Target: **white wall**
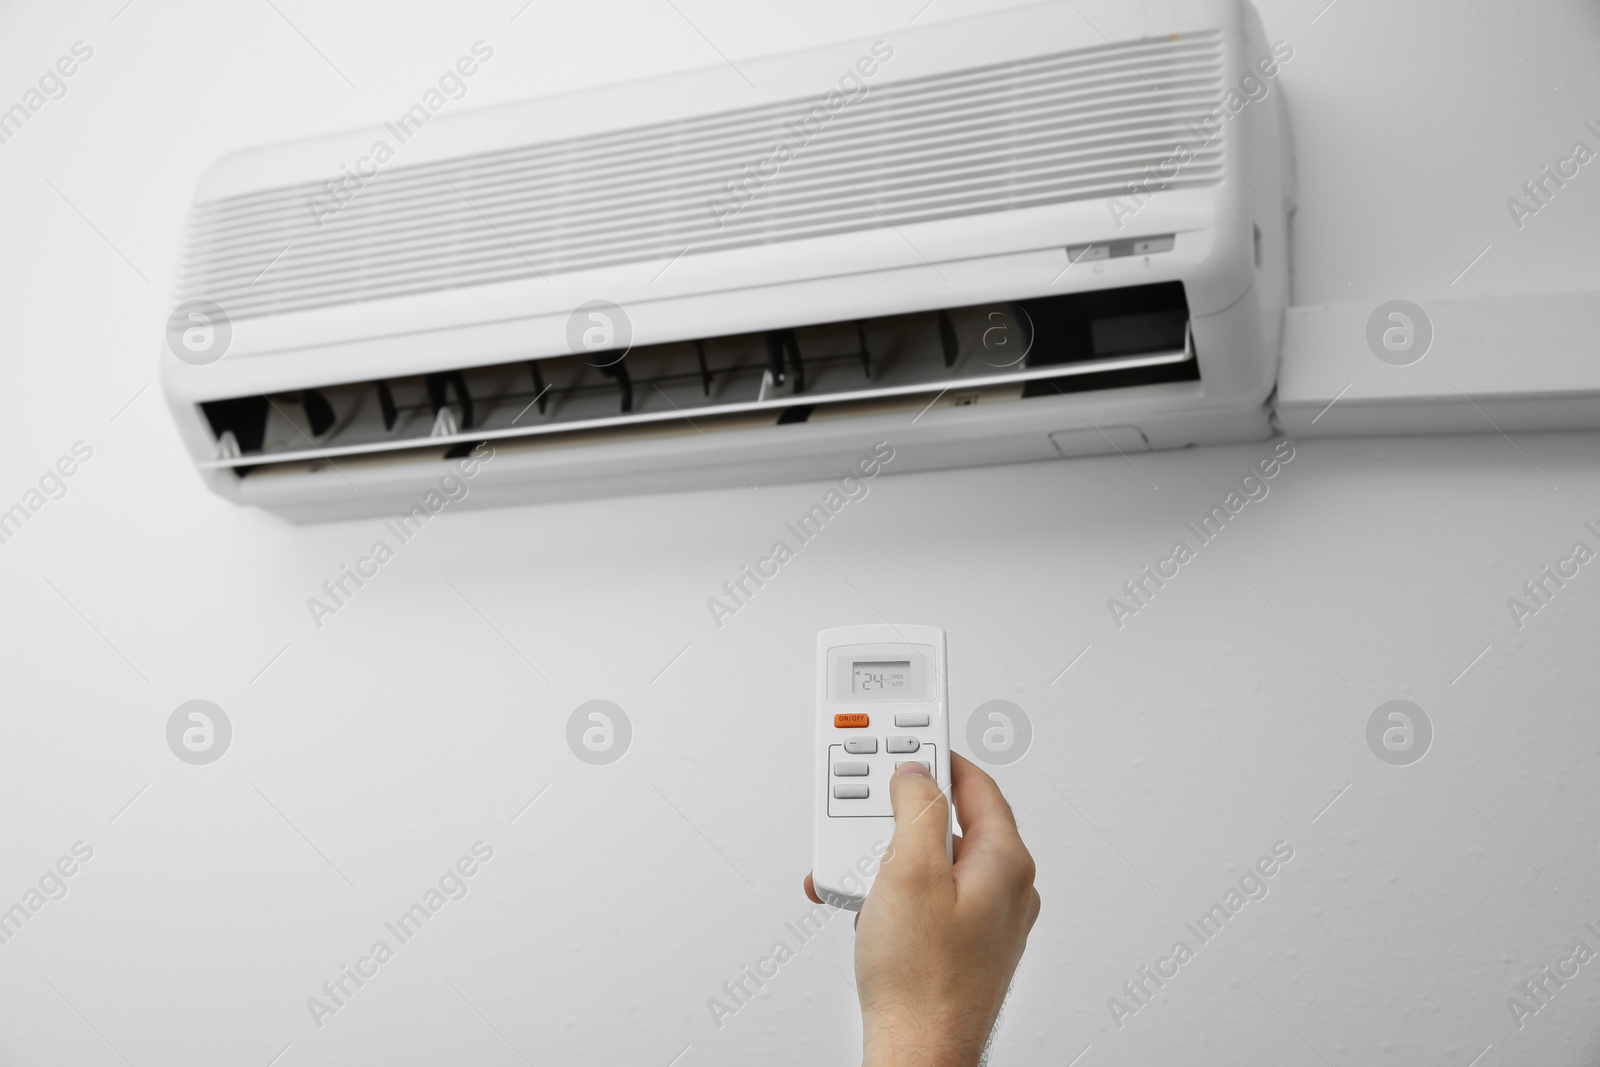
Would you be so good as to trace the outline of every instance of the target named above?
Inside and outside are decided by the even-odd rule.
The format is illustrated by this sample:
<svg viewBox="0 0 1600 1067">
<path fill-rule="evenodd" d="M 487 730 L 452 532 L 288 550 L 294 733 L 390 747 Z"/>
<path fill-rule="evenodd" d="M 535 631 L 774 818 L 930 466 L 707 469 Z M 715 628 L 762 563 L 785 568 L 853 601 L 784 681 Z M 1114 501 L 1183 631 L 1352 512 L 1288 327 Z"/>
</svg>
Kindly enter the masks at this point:
<svg viewBox="0 0 1600 1067">
<path fill-rule="evenodd" d="M 5 335 L 0 500 L 8 505 L 79 438 L 95 456 L 0 554 L 5 630 L 0 746 L 0 907 L 17 899 L 76 840 L 95 855 L 0 953 L 0 1064 L 521 1063 L 668 1065 L 850 1062 L 857 1039 L 848 924 L 837 921 L 719 1031 L 704 1004 L 806 909 L 798 884 L 809 864 L 810 652 L 817 628 L 886 615 L 948 628 L 956 714 L 1001 697 L 1026 708 L 1038 734 L 1024 761 L 998 771 L 1037 858 L 1044 908 L 996 1045 L 997 1063 L 1155 1063 L 1460 1065 L 1593 1063 L 1600 1054 L 1600 962 L 1586 967 L 1519 1033 L 1505 998 L 1600 920 L 1595 649 L 1600 567 L 1589 567 L 1519 632 L 1505 600 L 1600 521 L 1600 437 L 1577 434 L 1302 442 L 1271 490 L 1120 632 L 1104 604 L 1269 446 L 1103 459 L 884 479 L 719 633 L 703 602 L 821 492 L 809 485 L 446 516 L 317 631 L 303 601 L 376 537 L 376 522 L 294 528 L 207 496 L 186 463 L 153 379 L 181 223 L 195 178 L 223 151 L 387 117 L 477 37 L 499 50 L 471 90 L 476 104 L 718 61 L 800 44 L 899 29 L 924 2 L 792 4 L 770 11 L 710 0 L 655 3 L 579 4 L 515 0 L 453 5 L 275 2 L 331 64 L 270 5 L 141 0 L 9 5 L 0 11 L 0 100 L 8 103 L 78 38 L 95 56 L 0 155 Z M 1589 169 L 1519 233 L 1503 201 L 1600 118 L 1600 13 L 1583 0 L 1374 3 L 1268 0 L 1268 30 L 1298 49 L 1283 75 L 1300 158 L 1298 304 L 1600 288 L 1600 171 Z M 304 1002 L 479 838 L 496 851 L 452 904 L 319 1031 Z M 1279 839 L 1296 855 L 1255 902 L 1119 1032 L 1105 1003 Z M 567 714 L 591 698 L 613 699 L 633 717 L 634 748 L 613 767 L 583 766 L 563 742 Z M 1376 705 L 1400 696 L 1426 708 L 1438 735 L 1420 764 L 1391 768 L 1368 751 L 1363 728 Z M 199 696 L 225 707 L 237 733 L 223 761 L 200 769 L 175 760 L 162 733 L 174 707 Z M 978 0 L 934 0 L 925 21 L 979 10 Z"/>
</svg>

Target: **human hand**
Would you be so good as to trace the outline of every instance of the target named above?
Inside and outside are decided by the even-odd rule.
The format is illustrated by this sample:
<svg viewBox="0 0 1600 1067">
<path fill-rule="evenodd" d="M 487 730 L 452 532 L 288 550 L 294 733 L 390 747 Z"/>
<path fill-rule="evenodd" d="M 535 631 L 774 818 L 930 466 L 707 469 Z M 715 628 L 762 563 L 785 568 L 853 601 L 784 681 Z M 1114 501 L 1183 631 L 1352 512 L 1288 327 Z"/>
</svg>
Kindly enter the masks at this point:
<svg viewBox="0 0 1600 1067">
<path fill-rule="evenodd" d="M 856 923 L 855 971 L 864 1027 L 864 1067 L 974 1067 L 978 1064 L 1039 911 L 1041 898 L 1033 886 L 1035 863 L 1019 836 L 1013 814 L 993 779 L 965 758 L 951 754 L 952 788 L 965 835 L 954 839 L 954 863 L 945 856 L 945 836 L 949 821 L 949 802 L 919 762 L 908 762 L 891 777 L 890 789 L 895 819 L 895 832 Z M 822 903 L 808 874 L 804 886 L 809 899 Z"/>
</svg>

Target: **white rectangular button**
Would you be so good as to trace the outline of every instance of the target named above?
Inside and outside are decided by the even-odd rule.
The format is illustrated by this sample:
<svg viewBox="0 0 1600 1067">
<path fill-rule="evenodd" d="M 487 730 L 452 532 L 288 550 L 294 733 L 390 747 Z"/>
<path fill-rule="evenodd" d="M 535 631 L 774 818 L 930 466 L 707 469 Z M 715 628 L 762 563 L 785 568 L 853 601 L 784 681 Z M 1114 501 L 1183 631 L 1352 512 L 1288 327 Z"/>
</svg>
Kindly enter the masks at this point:
<svg viewBox="0 0 1600 1067">
<path fill-rule="evenodd" d="M 847 739 L 844 743 L 844 750 L 850 754 L 875 754 L 878 750 L 878 740 L 874 737 L 859 737 Z"/>
<path fill-rule="evenodd" d="M 869 799 L 869 787 L 864 784 L 850 784 L 848 785 L 833 785 L 833 798 L 838 799 Z"/>
<path fill-rule="evenodd" d="M 895 717 L 895 726 L 900 727 L 925 727 L 929 725 L 929 714 L 925 712 L 896 712 Z"/>
<path fill-rule="evenodd" d="M 886 752 L 891 753 L 913 753 L 919 750 L 920 742 L 915 736 L 889 736 L 886 740 Z"/>
<path fill-rule="evenodd" d="M 933 773 L 930 763 L 927 761 L 896 761 L 895 766 L 896 770 L 908 763 L 919 763 L 928 771 L 930 775 Z"/>
<path fill-rule="evenodd" d="M 843 777 L 867 776 L 869 772 L 869 764 L 864 761 L 855 761 L 843 762 L 835 761 L 833 765 L 833 775 Z"/>
</svg>

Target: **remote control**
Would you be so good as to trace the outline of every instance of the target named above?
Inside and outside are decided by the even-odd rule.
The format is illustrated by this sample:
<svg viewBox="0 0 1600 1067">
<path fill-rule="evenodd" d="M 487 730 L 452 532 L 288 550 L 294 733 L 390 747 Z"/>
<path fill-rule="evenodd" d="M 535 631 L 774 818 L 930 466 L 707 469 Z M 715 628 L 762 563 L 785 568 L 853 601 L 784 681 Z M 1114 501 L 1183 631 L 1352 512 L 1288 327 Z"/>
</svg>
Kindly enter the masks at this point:
<svg viewBox="0 0 1600 1067">
<path fill-rule="evenodd" d="M 888 781 L 900 764 L 910 760 L 922 761 L 948 797 L 950 785 L 949 738 L 945 634 L 940 628 L 929 626 L 870 624 L 827 629 L 818 634 L 817 749 L 813 881 L 818 897 L 839 908 L 859 911 L 895 829 Z M 950 820 L 946 819 L 946 851 L 950 855 Z"/>
</svg>

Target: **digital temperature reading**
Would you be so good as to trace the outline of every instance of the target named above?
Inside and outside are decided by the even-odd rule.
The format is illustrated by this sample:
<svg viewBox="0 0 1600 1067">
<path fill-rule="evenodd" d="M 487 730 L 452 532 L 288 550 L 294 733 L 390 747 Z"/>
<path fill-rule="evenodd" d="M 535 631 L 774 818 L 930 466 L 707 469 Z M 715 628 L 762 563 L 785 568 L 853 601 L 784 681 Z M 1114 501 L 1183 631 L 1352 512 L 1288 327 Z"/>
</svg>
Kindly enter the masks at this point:
<svg viewBox="0 0 1600 1067">
<path fill-rule="evenodd" d="M 907 690 L 910 661 L 898 661 L 854 662 L 852 670 L 852 694 L 860 694 L 902 691 Z"/>
</svg>

